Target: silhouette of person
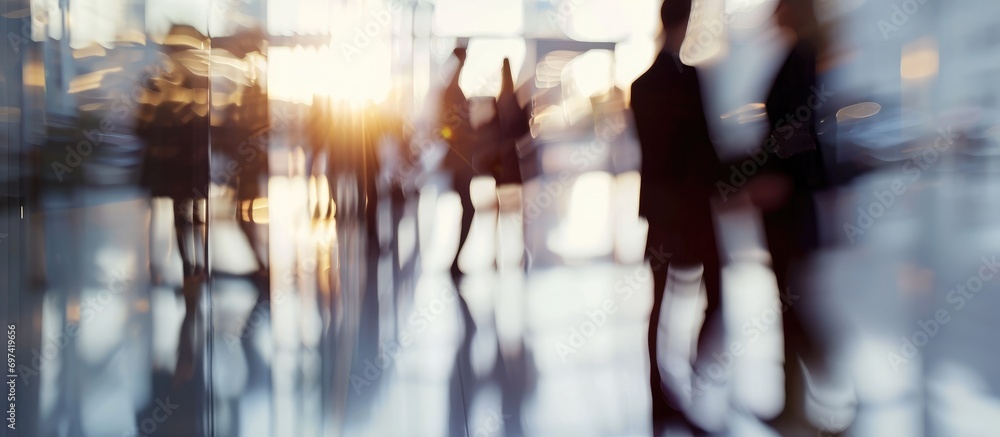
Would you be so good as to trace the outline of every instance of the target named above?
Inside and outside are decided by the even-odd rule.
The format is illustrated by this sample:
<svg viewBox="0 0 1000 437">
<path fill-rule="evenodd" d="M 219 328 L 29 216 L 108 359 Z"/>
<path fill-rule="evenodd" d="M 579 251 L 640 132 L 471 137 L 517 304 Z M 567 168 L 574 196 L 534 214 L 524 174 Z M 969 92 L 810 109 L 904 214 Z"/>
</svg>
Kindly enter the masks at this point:
<svg viewBox="0 0 1000 437">
<path fill-rule="evenodd" d="M 459 81 L 466 57 L 466 48 L 458 47 L 453 53 L 458 63 L 453 76 L 443 92 L 438 121 L 438 133 L 449 147 L 441 166 L 451 173 L 453 188 L 460 197 L 462 206 L 461 228 L 458 249 L 451 267 L 451 274 L 454 279 L 458 279 L 462 273 L 458 265 L 458 259 L 471 229 L 474 213 L 474 207 L 471 197 L 470 185 L 472 180 L 478 173 L 473 163 L 472 153 L 477 142 L 476 133 L 471 124 L 469 101 L 459 86 Z"/>
<path fill-rule="evenodd" d="M 823 43 L 811 0 L 781 0 L 775 13 L 777 23 L 791 40 L 791 48 L 776 76 L 765 103 L 771 131 L 763 146 L 769 157 L 755 178 L 753 200 L 762 210 L 767 243 L 771 252 L 772 266 L 782 298 L 800 295 L 795 290 L 803 279 L 797 265 L 818 247 L 817 219 L 812 194 L 826 186 L 827 182 L 815 127 L 819 119 L 814 110 L 809 120 L 798 119 L 801 108 L 815 109 L 810 103 L 817 87 L 817 58 Z M 800 358 L 815 364 L 815 350 L 796 309 L 793 305 L 783 318 L 785 341 L 786 414 L 798 415 L 797 409 L 804 404 L 803 376 L 798 362 Z"/>
<path fill-rule="evenodd" d="M 631 103 L 642 155 L 639 212 L 649 223 L 645 255 L 653 267 L 654 297 L 648 334 L 654 430 L 659 430 L 672 415 L 670 407 L 680 409 L 684 402 L 672 388 L 663 384 L 656 349 L 657 326 L 660 319 L 661 305 L 669 271 L 675 268 L 702 265 L 708 303 L 704 328 L 699 338 L 699 357 L 710 355 L 703 350 L 711 336 L 706 333 L 716 322 L 720 304 L 720 267 L 710 202 L 721 167 L 710 137 L 702 103 L 701 89 L 696 69 L 681 62 L 679 54 L 686 30 L 691 8 L 691 0 L 666 0 L 660 9 L 663 26 L 663 47 L 652 66 L 632 84 Z"/>
<path fill-rule="evenodd" d="M 179 251 L 182 257 L 185 281 L 185 297 L 192 297 L 187 283 L 189 278 L 203 273 L 204 260 L 198 258 L 205 253 L 199 249 L 205 242 L 201 217 L 209 181 L 208 156 L 208 88 L 207 61 L 197 52 L 207 47 L 207 38 L 189 25 L 174 25 L 164 43 L 166 67 L 144 84 L 146 97 L 140 106 L 136 126 L 136 135 L 146 143 L 140 184 L 148 189 L 152 198 L 163 197 L 172 199 L 174 204 L 174 224 Z"/>
<path fill-rule="evenodd" d="M 253 216 L 256 199 L 267 196 L 266 179 L 268 175 L 268 161 L 267 148 L 269 141 L 269 120 L 267 96 L 259 82 L 254 81 L 251 85 L 238 91 L 240 95 L 240 104 L 231 106 L 221 126 L 214 127 L 213 142 L 218 149 L 229 158 L 225 168 L 215 170 L 214 173 L 221 173 L 222 179 L 236 190 L 236 220 L 251 246 L 257 265 L 257 270 L 254 274 L 254 279 L 260 289 L 260 299 L 265 300 L 270 296 L 266 288 L 268 281 L 268 263 L 265 255 L 266 249 L 257 231 L 258 217 Z"/>
<path fill-rule="evenodd" d="M 174 25 L 164 41 L 165 65 L 144 84 L 144 94 L 137 112 L 136 135 L 146 143 L 141 184 L 149 189 L 151 198 L 164 197 L 172 199 L 174 206 L 174 224 L 178 246 L 182 259 L 184 279 L 182 291 L 185 301 L 186 313 L 180 330 L 177 363 L 174 379 L 175 386 L 191 380 L 196 376 L 200 346 L 197 328 L 202 319 L 198 306 L 206 274 L 205 261 L 207 240 L 205 219 L 210 170 L 208 165 L 209 115 L 208 38 L 190 25 Z"/>
<path fill-rule="evenodd" d="M 529 132 L 529 108 L 520 106 L 516 96 L 509 58 L 504 58 L 501 70 L 501 89 L 497 98 L 484 98 L 485 110 L 489 116 L 485 122 L 476 126 L 476 132 L 478 145 L 477 152 L 474 156 L 486 173 L 492 175 L 496 183 L 497 208 L 490 212 L 497 221 L 498 240 L 497 268 L 501 267 L 500 260 L 504 252 L 502 223 L 500 216 L 517 212 L 521 201 L 519 197 L 522 179 L 517 141 Z"/>
<path fill-rule="evenodd" d="M 522 184 L 522 179 L 516 141 L 530 132 L 528 107 L 523 107 L 517 102 L 510 63 L 508 58 L 504 58 L 502 68 L 501 89 L 496 102 L 496 118 L 499 131 L 496 137 L 495 156 L 492 167 L 492 172 L 498 186 L 509 184 Z"/>
</svg>

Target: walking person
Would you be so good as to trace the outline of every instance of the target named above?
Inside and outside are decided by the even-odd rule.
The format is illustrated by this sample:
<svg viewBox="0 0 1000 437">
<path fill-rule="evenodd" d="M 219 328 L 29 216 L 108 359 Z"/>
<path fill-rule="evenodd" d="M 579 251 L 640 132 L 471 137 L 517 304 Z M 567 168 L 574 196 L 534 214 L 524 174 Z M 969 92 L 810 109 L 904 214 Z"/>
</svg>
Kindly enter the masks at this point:
<svg viewBox="0 0 1000 437">
<path fill-rule="evenodd" d="M 804 278 L 803 263 L 819 246 L 814 194 L 828 183 L 815 127 L 820 117 L 816 114 L 815 101 L 827 97 L 814 95 L 821 89 L 817 81 L 817 65 L 824 43 L 812 0 L 781 0 L 774 15 L 788 48 L 788 54 L 773 81 L 765 103 L 771 132 L 762 145 L 769 158 L 748 185 L 754 202 L 762 211 L 767 243 L 771 254 L 772 266 L 782 299 L 793 295 L 797 300 Z M 796 307 L 792 307 L 783 316 L 785 355 L 785 418 L 803 419 L 805 383 L 800 360 L 809 365 L 818 364 L 818 349 L 809 335 Z M 812 116 L 803 122 L 799 116 L 802 108 L 810 108 Z"/>
<path fill-rule="evenodd" d="M 476 134 L 471 125 L 469 101 L 458 84 L 466 60 L 466 48 L 460 47 L 453 51 L 457 64 L 454 74 L 443 92 L 438 122 L 438 134 L 446 142 L 448 149 L 442 164 L 443 168 L 452 174 L 452 187 L 461 199 L 462 213 L 459 244 L 451 268 L 451 276 L 457 282 L 462 273 L 459 267 L 458 258 L 470 232 L 474 214 L 474 206 L 472 202 L 470 184 L 477 173 L 472 155 L 477 142 Z"/>
<path fill-rule="evenodd" d="M 710 203 L 721 166 L 711 141 L 702 103 L 701 87 L 696 68 L 683 64 L 679 54 L 686 33 L 691 7 L 691 0 L 666 0 L 661 9 L 663 28 L 663 48 L 650 68 L 633 83 L 631 103 L 642 154 L 639 214 L 647 219 L 649 226 L 645 254 L 653 268 L 654 296 L 648 334 L 654 430 L 660 432 L 674 410 L 681 410 L 689 402 L 690 380 L 679 386 L 665 383 L 661 375 L 671 371 L 665 368 L 657 353 L 657 331 L 661 315 L 661 306 L 669 272 L 701 266 L 703 270 L 701 279 L 706 286 L 708 303 L 704 328 L 699 338 L 699 357 L 711 358 L 706 346 L 718 338 L 711 334 L 719 316 L 721 284 L 720 264 Z M 690 367 L 685 374 L 675 375 L 682 379 L 690 377 Z"/>
</svg>

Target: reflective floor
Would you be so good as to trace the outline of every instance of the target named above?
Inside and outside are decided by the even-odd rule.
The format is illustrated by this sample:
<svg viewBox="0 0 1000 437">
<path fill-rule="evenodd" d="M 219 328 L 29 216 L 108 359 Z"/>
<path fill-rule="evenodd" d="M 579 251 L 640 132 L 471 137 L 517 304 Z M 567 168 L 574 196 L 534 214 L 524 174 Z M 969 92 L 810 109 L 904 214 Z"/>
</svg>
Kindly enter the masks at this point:
<svg viewBox="0 0 1000 437">
<path fill-rule="evenodd" d="M 213 275 L 183 277 L 169 206 L 128 188 L 78 190 L 70 196 L 44 196 L 42 208 L 22 219 L 8 208 L 6 219 L 26 225 L 40 261 L 20 276 L 30 292 L 21 294 L 18 340 L 22 352 L 18 392 L 25 435 L 196 435 L 207 425 L 218 435 L 651 435 L 646 332 L 651 303 L 651 263 L 640 263 L 642 235 L 618 234 L 613 256 L 588 262 L 534 263 L 532 252 L 523 250 L 524 215 L 485 189 L 476 192 L 477 211 L 470 239 L 459 260 L 465 274 L 456 286 L 448 270 L 457 245 L 460 202 L 443 178 L 431 179 L 418 196 L 402 201 L 384 195 L 374 233 L 364 227 L 347 194 L 329 199 L 309 195 L 322 178 L 272 176 L 267 197 L 239 207 L 223 188 L 211 192 L 209 214 L 208 262 Z M 667 313 L 661 322 L 660 371 L 670 383 L 691 394 L 687 414 L 714 435 L 801 435 L 805 432 L 867 436 L 910 430 L 901 435 L 989 435 L 998 408 L 991 385 L 1000 375 L 993 371 L 995 283 L 996 228 L 987 221 L 988 204 L 917 220 L 907 211 L 871 227 L 864 243 L 825 250 L 815 260 L 810 294 L 779 300 L 753 211 L 736 209 L 719 214 L 728 263 L 724 271 L 725 352 L 713 359 L 718 368 L 694 370 L 688 364 L 701 322 L 699 270 L 673 270 L 664 303 Z M 828 350 L 826 365 L 808 374 L 805 414 L 813 428 L 770 421 L 784 406 L 780 319 L 787 310 L 780 301 L 809 316 Z M 974 190 L 988 190 L 996 181 L 948 177 L 914 191 L 904 209 L 930 202 L 957 206 Z M 971 224 L 959 232 L 939 228 L 930 239 L 915 234 L 956 220 Z M 258 246 L 239 227 L 240 218 L 253 218 Z M 664 435 L 697 435 L 680 421 Z M 254 250 L 266 251 L 267 269 L 260 271 Z M 944 191 L 949 184 L 964 184 L 970 191 Z M 875 175 L 860 190 L 886 182 Z"/>
<path fill-rule="evenodd" d="M 499 217 L 487 196 L 460 262 L 466 274 L 457 286 L 447 271 L 457 246 L 458 199 L 441 180 L 410 201 L 385 204 L 377 237 L 368 241 L 361 221 L 351 222 L 349 200 L 337 207 L 338 218 L 310 216 L 309 178 L 271 177 L 268 198 L 255 200 L 256 229 L 269 252 L 267 274 L 260 274 L 249 237 L 240 231 L 235 204 L 221 188 L 210 197 L 208 255 L 212 276 L 183 278 L 169 199 L 153 199 L 128 188 L 81 190 L 66 198 L 45 197 L 42 210 L 23 219 L 44 249 L 43 282 L 36 292 L 23 294 L 20 327 L 42 322 L 40 333 L 19 327 L 20 342 L 40 354 L 22 374 L 21 405 L 40 405 L 34 424 L 31 411 L 20 420 L 28 433 L 42 435 L 120 435 L 136 430 L 154 435 L 192 435 L 208 421 L 218 435 L 545 435 L 648 435 L 650 431 L 646 331 L 651 298 L 649 266 L 638 263 L 642 241 L 625 241 L 631 262 L 536 266 L 526 275 L 520 211 L 506 211 Z"/>
</svg>

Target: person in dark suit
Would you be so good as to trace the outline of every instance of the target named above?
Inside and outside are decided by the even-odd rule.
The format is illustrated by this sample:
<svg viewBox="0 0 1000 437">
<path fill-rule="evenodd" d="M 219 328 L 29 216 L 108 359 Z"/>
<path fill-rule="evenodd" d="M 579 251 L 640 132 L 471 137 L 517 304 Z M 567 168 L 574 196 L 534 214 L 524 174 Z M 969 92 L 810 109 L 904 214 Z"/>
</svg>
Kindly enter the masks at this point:
<svg viewBox="0 0 1000 437">
<path fill-rule="evenodd" d="M 780 294 L 786 305 L 793 303 L 786 298 L 798 299 L 803 276 L 802 264 L 819 245 L 816 214 L 813 195 L 828 184 L 815 127 L 819 120 L 817 103 L 823 102 L 827 97 L 817 81 L 817 63 L 823 44 L 822 33 L 818 24 L 812 0 L 780 0 L 774 17 L 790 43 L 790 49 L 773 82 L 765 104 L 771 131 L 763 146 L 769 157 L 752 181 L 751 196 L 762 211 L 766 237 Z M 796 307 L 790 306 L 783 318 L 785 345 L 786 417 L 801 419 L 804 400 L 804 379 L 799 360 L 816 365 L 818 349 L 809 335 Z"/>
<path fill-rule="evenodd" d="M 718 313 L 721 283 L 720 264 L 710 203 L 721 166 L 711 141 L 702 103 L 701 88 L 696 69 L 683 63 L 678 55 L 686 32 L 691 8 L 691 0 L 666 0 L 661 8 L 664 42 L 662 50 L 648 71 L 638 78 L 632 86 L 631 103 L 642 154 L 639 213 L 650 223 L 645 253 L 653 269 L 654 297 L 648 333 L 654 427 L 658 427 L 669 417 L 670 407 L 679 408 L 682 401 L 679 393 L 672 393 L 662 384 L 656 353 L 656 336 L 662 301 L 668 275 L 668 267 L 703 266 L 703 280 L 707 290 L 708 302 L 705 327 L 713 326 Z M 704 329 L 699 341 L 699 356 L 709 338 Z"/>
</svg>

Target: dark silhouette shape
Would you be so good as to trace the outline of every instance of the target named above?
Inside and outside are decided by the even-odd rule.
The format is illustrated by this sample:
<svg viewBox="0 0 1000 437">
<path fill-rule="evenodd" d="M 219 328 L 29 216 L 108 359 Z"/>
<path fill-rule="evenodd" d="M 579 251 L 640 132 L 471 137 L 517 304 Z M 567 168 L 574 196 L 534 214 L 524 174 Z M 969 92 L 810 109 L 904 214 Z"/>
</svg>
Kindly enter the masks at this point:
<svg viewBox="0 0 1000 437">
<path fill-rule="evenodd" d="M 631 103 L 642 154 L 640 200 L 640 213 L 649 223 L 646 254 L 654 268 L 654 300 L 648 333 L 654 429 L 658 431 L 671 416 L 670 404 L 677 408 L 678 399 L 668 400 L 659 374 L 656 353 L 656 333 L 669 266 L 704 266 L 703 278 L 708 296 L 705 326 L 700 337 L 698 354 L 701 359 L 711 359 L 706 350 L 710 335 L 705 335 L 708 328 L 714 325 L 720 306 L 720 267 L 710 202 L 721 167 L 710 137 L 702 103 L 701 88 L 696 69 L 683 64 L 679 58 L 679 49 L 685 33 L 691 5 L 689 1 L 666 0 L 661 9 L 665 38 L 664 47 L 649 70 L 633 82 Z"/>
<path fill-rule="evenodd" d="M 818 247 L 817 219 L 812 194 L 826 186 L 826 177 L 816 132 L 819 116 L 813 112 L 811 119 L 794 123 L 788 121 L 789 116 L 796 117 L 797 109 L 813 107 L 808 104 L 817 84 L 817 59 L 822 43 L 811 0 L 783 1 L 775 12 L 778 24 L 794 33 L 795 43 L 777 74 L 766 100 L 766 108 L 772 132 L 763 145 L 770 155 L 755 179 L 771 179 L 770 192 L 779 192 L 772 205 L 762 205 L 765 231 L 779 290 L 782 296 L 799 296 L 798 285 L 802 278 L 798 264 Z M 808 363 L 817 364 L 816 349 L 808 335 L 798 310 L 794 306 L 784 316 L 786 398 L 785 417 L 803 419 L 800 408 L 804 403 L 804 377 L 798 362 L 801 357 Z"/>
<path fill-rule="evenodd" d="M 140 106 L 136 128 L 137 134 L 146 144 L 142 170 L 141 184 L 149 190 L 151 197 L 167 197 L 174 201 L 174 223 L 179 249 L 183 262 L 185 278 L 204 273 L 204 251 L 199 249 L 205 242 L 203 212 L 209 180 L 208 157 L 208 143 L 209 123 L 207 62 L 202 65 L 193 51 L 207 49 L 207 39 L 191 26 L 175 25 L 167 36 L 164 47 L 169 65 L 144 84 L 145 94 L 151 98 Z"/>
<path fill-rule="evenodd" d="M 480 175 L 493 175 L 498 185 L 522 183 L 520 161 L 516 144 L 517 140 L 529 132 L 528 108 L 520 105 L 516 98 L 509 58 L 503 60 L 501 90 L 498 98 L 477 98 L 475 103 L 482 103 L 475 108 L 489 112 L 490 116 L 479 126 L 473 126 L 470 102 L 459 86 L 459 79 L 465 60 L 465 48 L 457 48 L 454 53 L 459 63 L 453 76 L 443 94 L 438 124 L 440 137 L 445 140 L 449 147 L 443 165 L 452 174 L 453 188 L 460 195 L 463 210 L 459 245 L 451 270 L 452 277 L 457 280 L 462 274 L 458 266 L 458 257 L 468 237 L 475 212 L 471 197 L 470 185 L 473 178 Z"/>
<path fill-rule="evenodd" d="M 136 133 L 146 144 L 141 182 L 150 192 L 151 197 L 167 197 L 173 200 L 174 224 L 179 251 L 182 258 L 184 279 L 182 289 L 187 309 L 180 332 L 177 368 L 174 377 L 175 384 L 180 385 L 195 378 L 199 367 L 200 345 L 195 341 L 202 318 L 198 304 L 206 281 L 207 232 L 205 222 L 209 174 L 208 160 L 209 116 L 208 39 L 190 25 L 174 25 L 166 38 L 163 49 L 167 56 L 166 65 L 144 84 L 144 98 L 137 117 Z"/>
<path fill-rule="evenodd" d="M 529 117 L 530 107 L 520 105 L 516 96 L 509 59 L 504 58 L 501 73 L 501 89 L 497 99 L 488 98 L 491 116 L 488 121 L 476 129 L 479 145 L 477 149 L 487 171 L 495 180 L 497 188 L 496 208 L 490 212 L 495 220 L 499 220 L 501 212 L 508 210 L 507 200 L 512 205 L 520 204 L 520 199 L 501 198 L 501 186 L 517 186 L 522 184 L 520 155 L 517 142 L 530 132 Z"/>
<path fill-rule="evenodd" d="M 503 59 L 501 89 L 496 104 L 496 118 L 499 131 L 496 137 L 497 141 L 495 152 L 496 156 L 492 166 L 492 172 L 498 186 L 508 184 L 519 184 L 523 183 L 520 167 L 519 157 L 516 143 L 518 139 L 528 134 L 530 129 L 528 107 L 523 107 L 517 102 L 509 59 Z"/>
<path fill-rule="evenodd" d="M 255 83 L 244 92 L 243 101 L 237 113 L 238 132 L 241 134 L 235 138 L 243 138 L 236 151 L 239 156 L 240 170 L 236 173 L 237 201 L 242 202 L 249 202 L 246 220 L 240 213 L 238 215 L 241 228 L 251 243 L 259 268 L 258 272 L 266 275 L 268 264 L 259 247 L 262 243 L 256 233 L 254 211 L 254 200 L 268 195 L 266 181 L 269 169 L 267 149 L 269 142 L 269 112 L 268 97 L 259 83 Z"/>
<path fill-rule="evenodd" d="M 231 106 L 219 126 L 213 126 L 213 147 L 221 152 L 228 160 L 223 168 L 216 169 L 213 174 L 236 190 L 236 220 L 251 246 L 258 268 L 254 275 L 260 301 L 270 300 L 269 279 L 265 242 L 258 234 L 254 211 L 256 199 L 267 197 L 268 151 L 270 125 L 268 97 L 260 82 L 251 76 L 249 86 L 238 87 L 239 103 Z M 261 41 L 250 39 L 257 33 L 249 31 L 229 41 L 235 56 L 246 56 Z"/>
<path fill-rule="evenodd" d="M 479 173 L 473 163 L 472 155 L 477 144 L 476 133 L 471 125 L 469 101 L 459 86 L 459 79 L 466 60 L 466 48 L 460 47 L 453 50 L 458 63 L 453 76 L 443 92 L 438 122 L 438 133 L 448 146 L 448 150 L 442 165 L 447 170 L 451 172 L 453 188 L 461 198 L 462 208 L 461 230 L 458 249 L 451 267 L 451 277 L 457 281 L 462 273 L 458 265 L 458 256 L 463 248 L 471 229 L 474 213 L 474 207 L 471 197 L 470 185 L 473 178 Z"/>
</svg>

